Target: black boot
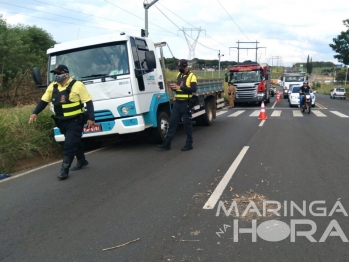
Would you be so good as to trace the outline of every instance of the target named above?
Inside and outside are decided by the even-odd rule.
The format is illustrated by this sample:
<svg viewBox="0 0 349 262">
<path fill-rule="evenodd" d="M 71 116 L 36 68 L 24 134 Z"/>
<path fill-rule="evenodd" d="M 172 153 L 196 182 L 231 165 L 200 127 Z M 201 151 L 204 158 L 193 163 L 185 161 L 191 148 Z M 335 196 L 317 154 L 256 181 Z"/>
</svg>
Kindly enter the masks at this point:
<svg viewBox="0 0 349 262">
<path fill-rule="evenodd" d="M 170 150 L 171 146 L 171 142 L 169 141 L 167 141 L 162 144 L 157 145 L 158 148 L 167 149 L 165 150 Z"/>
<path fill-rule="evenodd" d="M 192 145 L 188 145 L 186 144 L 185 146 L 181 148 L 181 151 L 187 151 L 193 149 L 193 146 Z"/>
<path fill-rule="evenodd" d="M 57 177 L 62 180 L 63 180 L 68 178 L 69 174 L 69 169 L 74 158 L 75 157 L 65 156 L 64 156 L 62 165 L 60 173 L 61 174 Z"/>
<path fill-rule="evenodd" d="M 82 159 L 78 159 L 76 165 L 72 168 L 69 170 L 74 171 L 79 170 L 83 167 L 88 165 L 89 163 L 85 158 L 84 156 Z"/>
</svg>

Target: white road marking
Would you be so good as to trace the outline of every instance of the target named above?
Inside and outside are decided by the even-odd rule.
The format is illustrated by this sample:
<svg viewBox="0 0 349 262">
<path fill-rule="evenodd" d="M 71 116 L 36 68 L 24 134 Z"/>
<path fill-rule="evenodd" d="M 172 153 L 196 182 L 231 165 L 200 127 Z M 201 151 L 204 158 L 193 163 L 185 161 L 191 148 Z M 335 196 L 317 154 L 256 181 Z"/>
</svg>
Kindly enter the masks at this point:
<svg viewBox="0 0 349 262">
<path fill-rule="evenodd" d="M 318 110 L 312 110 L 311 112 L 317 116 L 318 117 L 328 117 L 320 111 Z"/>
<path fill-rule="evenodd" d="M 223 192 L 226 187 L 231 179 L 233 175 L 243 158 L 249 148 L 249 146 L 245 146 L 241 151 L 227 171 L 220 182 L 217 186 L 212 194 L 204 206 L 203 209 L 213 209 Z"/>
<path fill-rule="evenodd" d="M 260 110 L 256 110 L 248 116 L 253 117 L 259 116 L 260 112 Z"/>
<path fill-rule="evenodd" d="M 217 116 L 227 113 L 227 111 L 221 111 L 217 113 L 216 112 L 216 116 Z"/>
<path fill-rule="evenodd" d="M 271 108 L 274 109 L 275 105 L 276 107 L 277 102 L 276 100 Z"/>
<path fill-rule="evenodd" d="M 260 124 L 259 123 L 259 127 L 262 127 L 264 124 L 265 120 L 262 120 Z"/>
<path fill-rule="evenodd" d="M 271 117 L 280 117 L 282 111 L 280 110 L 274 110 L 272 114 L 271 113 Z"/>
<path fill-rule="evenodd" d="M 337 111 L 329 111 L 332 113 L 342 118 L 349 118 L 349 116 L 341 113 Z"/>
<path fill-rule="evenodd" d="M 239 110 L 234 113 L 228 116 L 229 117 L 236 117 L 243 113 L 244 112 L 246 111 L 244 110 Z"/>
<path fill-rule="evenodd" d="M 293 116 L 296 117 L 303 117 L 303 115 L 301 111 L 299 110 L 293 110 Z"/>
</svg>

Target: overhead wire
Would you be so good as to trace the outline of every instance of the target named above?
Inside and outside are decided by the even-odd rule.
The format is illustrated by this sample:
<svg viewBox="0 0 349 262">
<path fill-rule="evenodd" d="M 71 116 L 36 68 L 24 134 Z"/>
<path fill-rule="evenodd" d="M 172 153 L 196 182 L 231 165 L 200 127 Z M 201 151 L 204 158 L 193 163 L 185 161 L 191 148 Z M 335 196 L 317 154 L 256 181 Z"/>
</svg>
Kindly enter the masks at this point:
<svg viewBox="0 0 349 262">
<path fill-rule="evenodd" d="M 182 29 L 179 27 L 169 18 L 155 5 L 154 5 L 166 18 L 180 30 Z M 199 44 L 202 46 L 204 46 L 204 47 L 214 51 L 220 51 L 217 49 L 215 49 L 208 47 L 197 41 L 195 42 Z M 184 32 L 184 34 L 190 38 L 195 41 L 196 40 Z"/>
<path fill-rule="evenodd" d="M 162 6 L 162 7 L 166 9 L 174 15 L 176 16 L 183 21 L 194 28 L 195 28 L 197 27 L 193 25 L 188 22 L 184 19 L 180 17 L 180 16 L 173 12 L 169 9 L 160 3 L 160 2 L 156 3 Z M 218 41 L 212 37 L 206 34 L 207 37 L 211 38 L 211 39 L 225 47 L 229 48 L 229 47 Z M 237 52 L 234 50 L 233 50 L 233 51 Z"/>
<path fill-rule="evenodd" d="M 224 7 L 220 2 L 219 0 L 216 1 L 221 5 L 221 6 L 223 9 L 227 14 L 230 18 L 235 24 L 246 38 L 251 42 L 251 41 L 239 26 L 235 21 L 230 15 Z"/>
</svg>

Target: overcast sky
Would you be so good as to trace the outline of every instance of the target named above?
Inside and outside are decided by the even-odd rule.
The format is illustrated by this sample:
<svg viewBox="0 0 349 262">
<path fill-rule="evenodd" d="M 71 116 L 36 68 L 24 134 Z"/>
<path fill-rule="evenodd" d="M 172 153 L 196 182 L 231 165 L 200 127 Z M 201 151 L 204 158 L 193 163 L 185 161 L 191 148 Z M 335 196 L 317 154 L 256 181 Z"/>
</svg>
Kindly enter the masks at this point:
<svg viewBox="0 0 349 262">
<path fill-rule="evenodd" d="M 349 0 L 338 0 L 333 2 L 326 0 L 266 0 L 262 1 L 230 0 L 159 0 L 148 10 L 149 22 L 149 37 L 155 42 L 167 42 L 175 58 L 189 58 L 190 53 L 188 43 L 193 47 L 194 41 L 198 36 L 197 43 L 195 47 L 195 57 L 202 59 L 218 59 L 218 53 L 221 52 L 221 61 L 229 60 L 237 61 L 238 57 L 237 42 L 258 42 L 257 62 L 266 62 L 274 66 L 278 64 L 288 66 L 298 62 L 306 62 L 308 54 L 315 61 L 330 61 L 338 63 L 333 57 L 334 53 L 329 46 L 333 38 L 346 29 L 342 21 L 349 18 Z M 9 24 L 35 25 L 49 32 L 57 42 L 67 41 L 105 34 L 117 34 L 124 32 L 129 35 L 140 36 L 141 28 L 145 28 L 145 10 L 143 6 L 144 0 L 63 0 L 58 1 L 46 0 L 0 0 L 0 12 Z M 240 49 L 240 61 L 249 60 L 255 60 L 256 52 L 252 49 Z M 253 48 L 256 44 L 241 43 L 239 48 Z M 165 57 L 172 57 L 171 53 L 166 48 Z"/>
</svg>

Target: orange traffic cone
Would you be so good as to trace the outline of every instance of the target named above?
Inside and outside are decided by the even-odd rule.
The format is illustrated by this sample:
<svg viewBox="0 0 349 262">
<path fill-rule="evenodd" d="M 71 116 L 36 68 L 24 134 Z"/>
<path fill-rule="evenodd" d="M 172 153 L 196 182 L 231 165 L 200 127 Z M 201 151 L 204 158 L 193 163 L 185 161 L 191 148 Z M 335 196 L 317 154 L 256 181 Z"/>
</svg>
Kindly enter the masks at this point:
<svg viewBox="0 0 349 262">
<path fill-rule="evenodd" d="M 266 113 L 265 108 L 264 101 L 262 101 L 260 114 L 258 120 L 266 120 L 268 119 Z"/>
<path fill-rule="evenodd" d="M 277 102 L 280 102 L 280 94 L 277 94 Z"/>
</svg>

